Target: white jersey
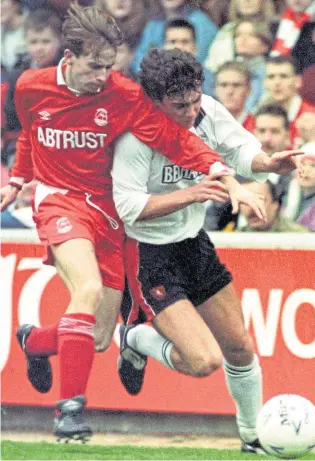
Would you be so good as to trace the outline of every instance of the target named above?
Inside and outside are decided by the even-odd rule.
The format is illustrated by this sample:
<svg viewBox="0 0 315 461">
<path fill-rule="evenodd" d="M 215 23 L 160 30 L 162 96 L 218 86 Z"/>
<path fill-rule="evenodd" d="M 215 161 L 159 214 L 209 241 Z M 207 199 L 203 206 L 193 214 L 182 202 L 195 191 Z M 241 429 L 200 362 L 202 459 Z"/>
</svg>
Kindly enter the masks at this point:
<svg viewBox="0 0 315 461">
<path fill-rule="evenodd" d="M 199 183 L 203 175 L 194 171 L 181 168 L 173 163 L 166 157 L 159 152 L 145 145 L 130 133 L 126 133 L 116 143 L 112 173 L 114 200 L 119 215 L 125 224 L 125 228 L 127 235 L 139 241 L 154 244 L 163 244 L 176 242 L 195 237 L 204 224 L 206 204 L 195 203 L 165 216 L 146 220 L 136 221 L 146 205 L 150 195 L 165 194 L 189 187 Z M 202 95 L 202 108 L 192 131 L 196 134 L 208 145 L 219 153 L 227 165 L 233 168 L 237 174 L 263 183 L 267 178 L 269 174 L 252 172 L 251 165 L 254 156 L 261 151 L 261 144 L 253 135 L 244 129 L 222 105 L 209 96 Z"/>
</svg>

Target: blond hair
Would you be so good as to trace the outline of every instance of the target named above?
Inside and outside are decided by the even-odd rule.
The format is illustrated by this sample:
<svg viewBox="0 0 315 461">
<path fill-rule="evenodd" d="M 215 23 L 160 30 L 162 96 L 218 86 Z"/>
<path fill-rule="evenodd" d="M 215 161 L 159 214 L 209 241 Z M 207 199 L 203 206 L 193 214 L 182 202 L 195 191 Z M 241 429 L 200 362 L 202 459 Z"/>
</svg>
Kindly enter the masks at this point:
<svg viewBox="0 0 315 461">
<path fill-rule="evenodd" d="M 271 22 L 274 18 L 276 14 L 275 8 L 274 4 L 272 0 L 261 0 L 261 9 L 259 14 L 260 18 L 255 18 L 267 23 Z M 229 8 L 229 21 L 236 21 L 249 19 L 245 16 L 241 15 L 238 9 L 238 0 L 231 0 Z"/>
<path fill-rule="evenodd" d="M 70 7 L 66 18 L 63 25 L 63 39 L 64 47 L 68 49 L 77 56 L 91 53 L 97 56 L 105 46 L 116 48 L 123 43 L 123 35 L 113 18 L 107 14 L 101 9 L 94 6 L 86 7 L 82 7 L 77 2 L 73 2 Z"/>
</svg>

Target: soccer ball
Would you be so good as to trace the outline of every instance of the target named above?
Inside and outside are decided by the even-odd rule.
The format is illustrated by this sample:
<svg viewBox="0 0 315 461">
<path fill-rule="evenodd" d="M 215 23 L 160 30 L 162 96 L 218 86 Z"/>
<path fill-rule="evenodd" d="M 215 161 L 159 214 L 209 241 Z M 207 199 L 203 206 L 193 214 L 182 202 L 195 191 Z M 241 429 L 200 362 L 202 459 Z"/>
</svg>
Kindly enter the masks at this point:
<svg viewBox="0 0 315 461">
<path fill-rule="evenodd" d="M 315 406 L 307 399 L 298 395 L 290 394 L 282 394 L 274 397 L 267 401 L 260 411 L 257 420 L 257 434 L 260 442 L 265 451 L 280 458 L 295 459 L 303 456 L 315 447 Z"/>
</svg>

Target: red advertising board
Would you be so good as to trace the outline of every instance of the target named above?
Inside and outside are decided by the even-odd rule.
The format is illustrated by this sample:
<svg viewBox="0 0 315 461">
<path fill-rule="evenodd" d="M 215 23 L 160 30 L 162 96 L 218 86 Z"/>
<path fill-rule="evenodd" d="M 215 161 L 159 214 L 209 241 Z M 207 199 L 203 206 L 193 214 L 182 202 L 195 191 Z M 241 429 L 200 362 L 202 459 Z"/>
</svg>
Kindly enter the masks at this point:
<svg viewBox="0 0 315 461">
<path fill-rule="evenodd" d="M 248 249 L 218 249 L 222 259 L 233 273 L 236 288 L 241 298 L 246 322 L 253 335 L 264 373 L 264 400 L 280 393 L 297 393 L 315 402 L 315 251 L 306 250 Z M 1 273 L 1 344 L 2 404 L 53 406 L 59 397 L 58 362 L 56 357 L 52 358 L 54 377 L 53 389 L 46 395 L 38 394 L 27 381 L 25 360 L 15 338 L 15 332 L 18 325 L 25 322 L 44 325 L 56 322 L 66 308 L 69 297 L 54 269 L 41 264 L 42 248 L 39 244 L 31 243 L 24 244 L 8 242 L 2 244 Z M 96 356 L 88 388 L 88 407 L 100 409 L 169 412 L 186 412 L 210 414 L 235 414 L 234 406 L 226 388 L 222 369 L 207 378 L 191 378 L 167 369 L 152 360 L 148 364 L 143 390 L 137 397 L 129 396 L 119 381 L 116 367 L 118 348 L 113 340 L 109 350 Z"/>
</svg>

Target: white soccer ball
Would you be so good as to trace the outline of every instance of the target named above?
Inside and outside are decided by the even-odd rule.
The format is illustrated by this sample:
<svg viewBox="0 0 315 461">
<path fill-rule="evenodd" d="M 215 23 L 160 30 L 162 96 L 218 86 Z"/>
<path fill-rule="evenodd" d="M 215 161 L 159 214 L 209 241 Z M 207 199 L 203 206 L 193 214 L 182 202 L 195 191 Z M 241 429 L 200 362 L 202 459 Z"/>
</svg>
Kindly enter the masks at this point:
<svg viewBox="0 0 315 461">
<path fill-rule="evenodd" d="M 315 447 L 315 406 L 307 399 L 298 395 L 290 394 L 282 394 L 274 397 L 267 401 L 260 411 L 257 420 L 257 434 L 260 442 L 267 453 L 274 455 L 280 458 L 295 459 L 303 456 Z"/>
</svg>

